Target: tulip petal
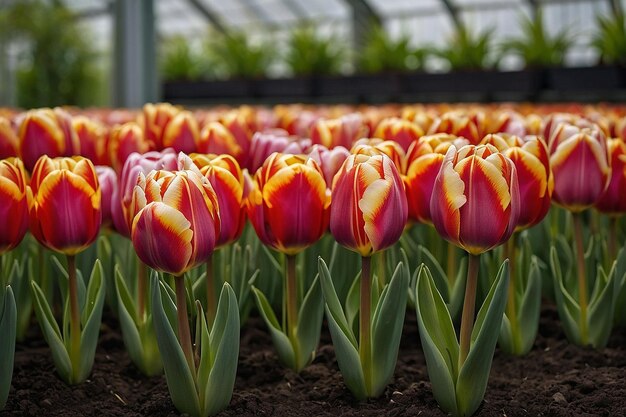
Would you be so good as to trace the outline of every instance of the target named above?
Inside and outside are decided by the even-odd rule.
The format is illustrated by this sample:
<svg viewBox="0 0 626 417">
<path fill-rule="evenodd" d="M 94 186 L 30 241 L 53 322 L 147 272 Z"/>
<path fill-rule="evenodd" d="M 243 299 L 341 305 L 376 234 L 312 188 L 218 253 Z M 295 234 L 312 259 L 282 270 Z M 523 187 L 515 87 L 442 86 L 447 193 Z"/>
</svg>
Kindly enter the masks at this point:
<svg viewBox="0 0 626 417">
<path fill-rule="evenodd" d="M 453 163 L 456 153 L 456 148 L 452 145 L 448 151 L 442 164 L 441 169 L 436 181 L 431 199 L 431 215 L 434 223 L 437 227 L 438 232 L 446 239 L 454 241 L 458 241 L 460 232 L 460 208 L 467 203 L 467 199 L 465 192 L 465 184 L 458 173 L 454 168 Z"/>
</svg>

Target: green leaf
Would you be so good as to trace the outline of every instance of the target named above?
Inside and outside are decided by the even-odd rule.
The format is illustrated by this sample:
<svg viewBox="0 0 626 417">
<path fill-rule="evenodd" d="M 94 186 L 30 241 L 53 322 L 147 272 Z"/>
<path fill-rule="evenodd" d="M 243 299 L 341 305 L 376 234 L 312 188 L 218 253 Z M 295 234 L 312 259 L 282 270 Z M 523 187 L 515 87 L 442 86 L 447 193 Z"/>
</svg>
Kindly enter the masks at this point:
<svg viewBox="0 0 626 417">
<path fill-rule="evenodd" d="M 35 281 L 31 281 L 31 286 L 33 294 L 34 306 L 35 312 L 45 340 L 50 348 L 54 364 L 57 371 L 63 380 L 69 383 L 72 376 L 72 365 L 58 325 L 47 302 L 45 295 L 41 289 Z"/>
<path fill-rule="evenodd" d="M 96 260 L 91 275 L 87 292 L 87 297 L 85 305 L 82 312 L 82 318 L 83 326 L 81 334 L 81 359 L 79 381 L 85 380 L 91 372 L 98 340 L 101 319 L 105 296 L 105 289 L 102 266 L 99 260 Z"/>
<path fill-rule="evenodd" d="M 256 298 L 259 311 L 270 331 L 270 334 L 280 360 L 288 367 L 292 369 L 297 369 L 296 356 L 294 349 L 288 337 L 283 331 L 278 321 L 272 308 L 264 294 L 255 287 L 251 287 L 254 293 Z"/>
<path fill-rule="evenodd" d="M 595 281 L 602 283 L 597 291 L 597 295 L 590 301 L 588 315 L 589 342 L 593 347 L 597 349 L 605 347 L 608 341 L 613 325 L 614 306 L 613 299 L 614 283 L 616 267 L 615 262 L 608 277 L 601 266 L 598 269 L 598 275 Z"/>
<path fill-rule="evenodd" d="M 457 381 L 456 388 L 458 415 L 470 416 L 477 410 L 483 400 L 489 376 L 494 352 L 501 326 L 504 310 L 506 306 L 509 277 L 508 261 L 505 261 L 501 267 L 496 279 L 491 288 L 477 316 L 472 333 L 472 342 L 468 356 L 461 368 Z"/>
<path fill-rule="evenodd" d="M 439 292 L 446 303 L 450 303 L 450 290 L 448 282 L 448 278 L 445 272 L 439 263 L 429 250 L 421 244 L 418 249 L 418 253 L 417 258 L 420 265 L 423 263 L 428 269 Z"/>
<path fill-rule="evenodd" d="M 319 258 L 318 262 L 319 274 L 321 284 L 327 311 L 333 316 L 333 319 L 354 348 L 357 348 L 357 341 L 348 323 L 343 310 L 336 293 L 330 273 L 326 264 L 322 258 Z"/>
<path fill-rule="evenodd" d="M 377 397 L 381 394 L 393 375 L 396 365 L 399 346 L 403 328 L 407 302 L 409 273 L 406 264 L 400 262 L 396 268 L 390 282 L 383 292 L 377 306 L 372 319 L 372 351 L 373 364 L 372 392 L 368 393 L 372 397 Z"/>
<path fill-rule="evenodd" d="M 445 303 L 434 282 L 433 278 L 428 268 L 423 263 L 419 268 L 416 290 L 416 308 L 420 337 L 434 396 L 438 403 L 445 411 L 457 415 L 457 409 L 455 387 L 458 370 L 459 345 L 449 313 Z"/>
<path fill-rule="evenodd" d="M 580 334 L 579 323 L 580 311 L 578 303 L 572 298 L 565 287 L 558 256 L 556 248 L 552 246 L 550 255 L 555 297 L 558 313 L 568 340 L 580 343 L 581 339 Z"/>
<path fill-rule="evenodd" d="M 467 256 L 459 261 L 459 271 L 455 280 L 451 293 L 450 301 L 447 305 L 451 317 L 453 321 L 460 320 L 461 312 L 464 300 L 465 289 L 467 277 Z"/>
<path fill-rule="evenodd" d="M 7 400 L 11 384 L 13 369 L 16 337 L 17 309 L 13 292 L 10 286 L 7 286 L 2 295 L 0 307 L 0 335 L 3 335 L 0 339 L 0 411 L 4 408 Z"/>
<path fill-rule="evenodd" d="M 305 297 L 298 314 L 298 326 L 296 330 L 297 338 L 299 342 L 300 353 L 298 369 L 304 368 L 314 357 L 317 346 L 319 342 L 324 310 L 324 304 L 319 276 L 317 274 L 312 285 Z"/>
<path fill-rule="evenodd" d="M 519 354 L 526 354 L 531 350 L 535 340 L 538 328 L 541 304 L 541 274 L 539 264 L 539 259 L 533 256 L 531 261 L 526 288 L 522 296 L 521 303 L 518 309 L 518 315 L 521 334 L 522 345 Z"/>
<path fill-rule="evenodd" d="M 203 398 L 204 415 L 213 415 L 226 408 L 231 400 L 236 377 L 240 338 L 240 330 L 239 309 L 234 291 L 228 283 L 224 283 L 219 299 L 216 319 L 210 335 L 211 352 L 215 357 L 208 381 L 204 387 L 202 385 L 205 381 L 199 380 L 199 388 Z"/>
<path fill-rule="evenodd" d="M 353 331 L 354 335 L 358 333 L 358 321 L 360 305 L 360 289 L 361 273 L 359 272 L 351 285 L 346 298 L 344 307 L 346 319 L 349 327 Z"/>
<path fill-rule="evenodd" d="M 168 388 L 172 401 L 179 411 L 194 416 L 201 416 L 200 402 L 192 373 L 196 371 L 190 370 L 179 342 L 163 307 L 163 298 L 170 298 L 166 290 L 161 286 L 157 277 L 154 273 L 151 278 L 150 286 L 153 312 L 153 320 L 159 348 L 163 361 Z"/>
</svg>

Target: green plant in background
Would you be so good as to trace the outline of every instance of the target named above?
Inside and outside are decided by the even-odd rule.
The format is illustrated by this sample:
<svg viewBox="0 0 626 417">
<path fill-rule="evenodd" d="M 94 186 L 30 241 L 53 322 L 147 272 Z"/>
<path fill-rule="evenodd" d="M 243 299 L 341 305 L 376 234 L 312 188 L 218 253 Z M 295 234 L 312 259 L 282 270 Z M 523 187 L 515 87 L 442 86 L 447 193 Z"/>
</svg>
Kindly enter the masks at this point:
<svg viewBox="0 0 626 417">
<path fill-rule="evenodd" d="M 14 357 L 16 336 L 17 310 L 14 296 L 10 286 L 6 286 L 0 294 L 0 394 L 0 411 L 4 408 L 7 400 L 12 378 Z"/>
<path fill-rule="evenodd" d="M 572 45 L 575 39 L 570 30 L 566 29 L 562 30 L 552 37 L 548 33 L 543 20 L 543 15 L 540 8 L 533 18 L 523 16 L 520 23 L 523 34 L 520 38 L 510 39 L 502 44 L 502 48 L 504 52 L 510 52 L 519 56 L 523 59 L 527 68 L 538 68 L 558 66 L 562 66 L 567 52 Z"/>
<path fill-rule="evenodd" d="M 174 36 L 165 40 L 162 44 L 162 48 L 160 51 L 160 69 L 163 80 L 170 81 L 197 80 L 208 74 L 204 74 L 209 67 L 209 65 L 203 65 L 203 61 L 199 53 L 194 50 L 187 39 L 183 36 Z"/>
<path fill-rule="evenodd" d="M 291 73 L 297 76 L 326 75 L 330 75 L 339 73 L 341 68 L 343 58 L 345 57 L 346 51 L 339 41 L 333 36 L 324 37 L 318 34 L 314 27 L 308 26 L 296 29 L 292 32 L 288 42 L 285 60 Z"/>
<path fill-rule="evenodd" d="M 216 34 L 212 35 L 206 46 L 207 52 L 207 58 L 214 62 L 216 72 L 223 77 L 228 78 L 256 78 L 265 76 L 276 55 L 275 48 L 268 42 L 257 44 L 252 43 L 249 37 L 243 32 L 228 31 L 228 34 Z"/>
<path fill-rule="evenodd" d="M 27 108 L 46 106 L 51 107 L 62 105 L 92 105 L 102 97 L 97 97 L 101 92 L 98 71 L 94 64 L 97 56 L 93 49 L 88 31 L 77 23 L 77 18 L 73 13 L 58 2 L 46 2 L 39 0 L 27 0 L 13 3 L 10 7 L 0 10 L 0 37 L 8 41 L 17 40 L 26 45 L 20 57 L 17 73 L 17 105 Z"/>
<path fill-rule="evenodd" d="M 617 13 L 606 17 L 598 16 L 597 21 L 598 30 L 594 37 L 592 44 L 600 54 L 600 62 L 604 64 L 622 65 L 626 65 L 626 20 L 623 13 Z"/>
<path fill-rule="evenodd" d="M 397 72 L 413 70 L 422 67 L 426 53 L 426 49 L 419 49 L 411 47 L 410 42 L 410 35 L 404 34 L 397 39 L 392 39 L 381 25 L 377 25 L 372 30 L 363 51 L 359 57 L 358 64 L 359 70 L 366 73 Z"/>
<path fill-rule="evenodd" d="M 434 55 L 438 56 L 448 62 L 451 70 L 477 70 L 493 68 L 498 64 L 498 56 L 494 56 L 493 43 L 493 39 L 494 29 L 489 29 L 474 35 L 465 25 L 459 25 L 456 30 L 446 48 L 440 49 L 433 51 Z"/>
</svg>

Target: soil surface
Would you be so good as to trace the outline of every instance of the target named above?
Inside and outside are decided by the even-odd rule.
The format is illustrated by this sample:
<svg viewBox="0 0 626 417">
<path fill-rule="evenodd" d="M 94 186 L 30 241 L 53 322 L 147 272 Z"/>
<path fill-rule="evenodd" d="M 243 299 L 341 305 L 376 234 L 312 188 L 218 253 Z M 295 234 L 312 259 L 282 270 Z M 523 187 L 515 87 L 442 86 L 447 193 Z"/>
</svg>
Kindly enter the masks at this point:
<svg viewBox="0 0 626 417">
<path fill-rule="evenodd" d="M 258 317 L 252 317 L 242 330 L 240 360 L 234 394 L 230 407 L 219 416 L 381 416 L 444 416 L 433 398 L 419 339 L 414 311 L 408 311 L 395 377 L 381 398 L 361 403 L 355 401 L 343 383 L 337 364 L 327 328 L 323 328 L 321 344 L 315 361 L 299 375 L 283 368 L 278 361 L 263 323 Z M 606 349 L 598 351 L 576 347 L 567 343 L 554 308 L 544 307 L 538 337 L 531 353 L 523 358 L 510 357 L 497 350 L 485 399 L 477 416 L 559 416 L 624 415 L 626 411 L 626 330 L 615 330 Z M 0 416 L 172 416 L 178 415 L 169 398 L 164 376 L 147 379 L 132 365 L 126 353 L 115 318 L 105 314 L 93 373 L 89 380 L 77 387 L 68 387 L 55 374 L 49 351 L 36 326 L 32 328 L 26 341 L 17 346 L 13 383 L 7 406 Z"/>
</svg>

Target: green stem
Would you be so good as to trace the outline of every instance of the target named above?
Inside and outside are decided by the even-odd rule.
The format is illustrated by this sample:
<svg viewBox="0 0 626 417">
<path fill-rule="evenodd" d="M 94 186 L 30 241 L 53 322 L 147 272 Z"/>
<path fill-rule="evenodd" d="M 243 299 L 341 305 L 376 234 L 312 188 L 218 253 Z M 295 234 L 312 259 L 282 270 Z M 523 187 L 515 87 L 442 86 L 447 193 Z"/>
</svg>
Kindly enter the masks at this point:
<svg viewBox="0 0 626 417">
<path fill-rule="evenodd" d="M 609 219 L 609 231 L 608 242 L 609 262 L 608 266 L 610 271 L 610 266 L 617 256 L 617 248 L 618 220 L 618 216 L 610 216 Z"/>
<path fill-rule="evenodd" d="M 298 305 L 297 292 L 296 269 L 296 255 L 287 255 L 286 258 L 287 267 L 286 286 L 286 296 L 287 318 L 287 329 L 289 338 L 293 341 L 296 338 Z"/>
<path fill-rule="evenodd" d="M 469 254 L 467 278 L 460 332 L 459 370 L 462 367 L 469 353 L 472 333 L 474 322 L 475 303 L 479 268 L 480 262 L 480 255 Z"/>
<path fill-rule="evenodd" d="M 52 295 L 48 288 L 48 278 L 47 269 L 45 266 L 45 250 L 43 246 L 39 244 L 38 249 L 38 262 L 40 274 L 40 285 L 50 305 L 53 305 Z"/>
<path fill-rule="evenodd" d="M 585 266 L 583 234 L 582 213 L 574 213 L 573 215 L 577 262 L 579 302 L 580 314 L 580 328 L 581 342 L 583 346 L 588 345 L 588 322 L 587 318 L 588 300 Z"/>
<path fill-rule="evenodd" d="M 209 329 L 212 328 L 215 319 L 217 308 L 216 296 L 215 291 L 214 274 L 213 253 L 208 258 L 206 264 L 206 272 L 207 310 L 206 312 L 207 322 Z"/>
<path fill-rule="evenodd" d="M 447 244 L 447 274 L 449 287 L 451 290 L 454 286 L 457 271 L 456 270 L 457 266 L 456 265 L 456 246 L 448 241 Z"/>
<path fill-rule="evenodd" d="M 370 323 L 371 317 L 371 257 L 362 257 L 362 266 L 360 286 L 360 301 L 359 324 L 359 355 L 364 376 L 366 388 L 369 394 L 371 390 L 371 327 Z"/>
<path fill-rule="evenodd" d="M 175 284 L 178 325 L 178 335 L 179 341 L 191 372 L 195 379 L 195 364 L 192 345 L 187 308 L 186 288 L 184 282 L 184 275 L 175 277 Z"/>
<path fill-rule="evenodd" d="M 514 353 L 521 353 L 521 331 L 519 324 L 517 313 L 516 284 L 516 241 L 517 235 L 515 232 L 505 244 L 506 256 L 509 260 L 510 279 L 508 289 L 508 299 L 506 309 L 506 314 L 509 320 L 511 330 L 513 350 Z"/>
<path fill-rule="evenodd" d="M 142 261 L 138 261 L 138 271 L 137 294 L 137 310 L 138 318 L 140 322 L 145 322 L 145 303 L 147 287 L 147 267 Z"/>
<path fill-rule="evenodd" d="M 386 283 L 386 273 L 387 269 L 386 255 L 386 251 L 382 251 L 384 252 L 379 252 L 379 265 L 378 269 L 379 273 L 377 276 L 378 280 L 378 287 L 379 291 L 382 291 Z"/>
<path fill-rule="evenodd" d="M 81 328 L 79 304 L 77 282 L 75 256 L 73 255 L 67 255 L 68 271 L 69 292 L 70 314 L 70 349 L 69 354 L 72 367 L 72 374 L 73 382 L 78 382 L 80 374 L 81 354 Z"/>
</svg>

